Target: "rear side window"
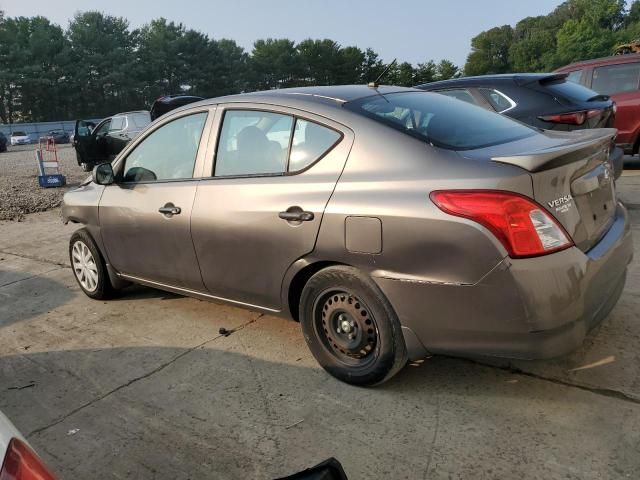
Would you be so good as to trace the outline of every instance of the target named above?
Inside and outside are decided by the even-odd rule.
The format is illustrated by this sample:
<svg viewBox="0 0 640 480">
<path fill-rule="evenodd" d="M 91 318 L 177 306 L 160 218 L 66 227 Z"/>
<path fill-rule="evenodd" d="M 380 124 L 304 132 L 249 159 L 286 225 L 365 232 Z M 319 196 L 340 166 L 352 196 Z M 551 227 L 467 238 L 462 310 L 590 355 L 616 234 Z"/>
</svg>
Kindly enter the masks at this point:
<svg viewBox="0 0 640 480">
<path fill-rule="evenodd" d="M 463 150 L 479 148 L 506 143 L 537 134 L 533 129 L 496 113 L 442 95 L 425 92 L 402 92 L 383 95 L 370 96 L 345 104 L 346 108 L 414 137 L 439 147 L 456 150 Z"/>
<path fill-rule="evenodd" d="M 638 90 L 640 77 L 640 63 L 631 63 L 627 64 L 606 66 L 595 68 L 593 72 L 592 89 L 601 94 L 609 94 L 633 91 Z"/>
<path fill-rule="evenodd" d="M 292 116 L 268 112 L 231 110 L 225 113 L 219 141 L 215 164 L 215 176 L 232 176 L 278 174 L 283 174 L 286 170 L 286 162 L 289 144 L 294 120 Z"/>
<path fill-rule="evenodd" d="M 306 168 L 328 152 L 341 139 L 341 134 L 331 129 L 307 120 L 300 119 L 290 115 L 261 111 L 230 110 L 225 113 L 219 139 L 215 164 L 215 176 L 282 175 L 288 172 L 295 172 Z"/>
<path fill-rule="evenodd" d="M 341 135 L 336 131 L 307 120 L 297 119 L 294 134 L 289 163 L 289 171 L 298 171 L 307 167 L 323 156 L 340 140 Z"/>
<path fill-rule="evenodd" d="M 126 120 L 125 117 L 119 116 L 121 117 L 113 117 L 111 123 L 109 131 L 116 131 L 124 129 L 126 124 Z"/>
<path fill-rule="evenodd" d="M 510 109 L 514 107 L 515 103 L 511 101 L 507 96 L 496 90 L 485 88 L 480 88 L 479 90 L 485 97 L 491 105 L 496 111 L 500 113 Z"/>
<path fill-rule="evenodd" d="M 151 121 L 149 113 L 145 113 L 139 112 L 141 113 L 134 113 L 129 116 L 129 120 L 135 127 L 139 128 L 143 128 L 147 126 Z"/>
<path fill-rule="evenodd" d="M 201 136 L 207 116 L 207 112 L 203 112 L 178 118 L 158 128 L 140 142 L 125 160 L 124 175 L 124 182 L 130 182 L 183 179 L 192 178 L 196 158 Z"/>
<path fill-rule="evenodd" d="M 541 82 L 542 87 L 550 91 L 553 95 L 570 100 L 581 102 L 585 102 L 594 97 L 597 93 L 590 89 L 582 85 L 563 79 L 557 80 L 546 82 Z"/>
<path fill-rule="evenodd" d="M 464 89 L 453 89 L 451 90 L 441 90 L 436 92 L 444 95 L 473 104 L 477 104 L 476 100 L 468 90 Z"/>
</svg>

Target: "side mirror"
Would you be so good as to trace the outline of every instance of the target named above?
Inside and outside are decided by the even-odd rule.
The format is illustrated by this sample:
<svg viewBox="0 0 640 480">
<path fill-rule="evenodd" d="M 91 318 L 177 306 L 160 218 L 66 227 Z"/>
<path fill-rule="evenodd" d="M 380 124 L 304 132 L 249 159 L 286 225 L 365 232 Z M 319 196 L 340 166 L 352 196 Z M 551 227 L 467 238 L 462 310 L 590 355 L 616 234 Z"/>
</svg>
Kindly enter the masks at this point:
<svg viewBox="0 0 640 480">
<path fill-rule="evenodd" d="M 92 174 L 92 178 L 93 182 L 99 185 L 109 185 L 113 184 L 115 179 L 113 169 L 111 163 L 104 163 L 98 165 L 94 167 Z"/>
</svg>

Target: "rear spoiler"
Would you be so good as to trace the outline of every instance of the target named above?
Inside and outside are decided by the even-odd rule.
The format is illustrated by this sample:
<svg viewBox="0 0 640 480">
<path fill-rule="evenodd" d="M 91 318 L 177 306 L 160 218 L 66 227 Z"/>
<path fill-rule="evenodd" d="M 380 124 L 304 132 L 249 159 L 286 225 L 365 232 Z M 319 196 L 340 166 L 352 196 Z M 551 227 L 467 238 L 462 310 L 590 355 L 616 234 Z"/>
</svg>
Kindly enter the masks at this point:
<svg viewBox="0 0 640 480">
<path fill-rule="evenodd" d="M 612 128 L 604 128 L 602 129 L 584 130 L 574 141 L 548 148 L 531 152 L 527 152 L 516 155 L 493 157 L 491 160 L 495 162 L 517 166 L 531 172 L 535 172 L 549 169 L 559 167 L 598 153 L 605 149 L 610 149 L 617 134 L 617 130 Z"/>
<path fill-rule="evenodd" d="M 568 75 L 567 73 L 549 73 L 551 74 L 529 75 L 517 75 L 513 77 L 514 82 L 519 86 L 522 86 L 538 82 L 542 85 L 556 81 L 566 79 Z"/>
</svg>

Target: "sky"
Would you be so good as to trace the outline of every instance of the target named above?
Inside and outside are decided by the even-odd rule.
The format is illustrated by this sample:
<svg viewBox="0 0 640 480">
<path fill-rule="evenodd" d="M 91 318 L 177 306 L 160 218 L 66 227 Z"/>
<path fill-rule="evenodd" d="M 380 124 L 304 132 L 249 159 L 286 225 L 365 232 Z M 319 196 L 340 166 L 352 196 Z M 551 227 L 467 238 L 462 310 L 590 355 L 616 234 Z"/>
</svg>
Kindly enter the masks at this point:
<svg viewBox="0 0 640 480">
<path fill-rule="evenodd" d="M 449 59 L 459 66 L 463 65 L 470 50 L 471 39 L 483 30 L 506 24 L 514 25 L 524 17 L 548 14 L 563 0 L 402 0 L 398 1 L 362 0 L 173 0 L 82 0 L 0 0 L 0 8 L 8 16 L 28 16 L 43 15 L 64 28 L 77 11 L 98 10 L 108 14 L 127 18 L 133 28 L 144 25 L 154 18 L 163 17 L 207 34 L 212 38 L 231 38 L 249 52 L 255 40 L 263 38 L 287 38 L 298 41 L 308 38 L 329 38 L 344 46 L 371 47 L 387 62 L 395 58 L 415 64 L 429 60 Z"/>
</svg>

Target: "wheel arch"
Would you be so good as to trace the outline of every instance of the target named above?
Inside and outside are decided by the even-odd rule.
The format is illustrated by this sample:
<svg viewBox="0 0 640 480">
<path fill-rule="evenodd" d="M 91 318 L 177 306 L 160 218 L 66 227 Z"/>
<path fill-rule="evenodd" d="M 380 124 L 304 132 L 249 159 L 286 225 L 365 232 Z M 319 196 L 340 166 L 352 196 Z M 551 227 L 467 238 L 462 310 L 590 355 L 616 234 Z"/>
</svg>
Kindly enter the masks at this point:
<svg viewBox="0 0 640 480">
<path fill-rule="evenodd" d="M 119 276 L 117 272 L 110 263 L 106 254 L 99 230 L 92 228 L 88 225 L 85 224 L 83 227 L 79 228 L 72 233 L 70 240 L 73 238 L 74 234 L 80 231 L 84 231 L 94 242 L 101 257 L 101 261 L 104 263 L 110 282 L 114 289 L 119 290 L 131 284 Z"/>
<path fill-rule="evenodd" d="M 326 260 L 322 260 L 300 259 L 291 267 L 285 279 L 285 286 L 283 289 L 283 300 L 282 304 L 287 308 L 289 316 L 295 321 L 299 321 L 299 303 L 302 292 L 309 279 L 318 272 L 326 268 L 333 266 L 352 266 L 341 262 Z"/>
</svg>

